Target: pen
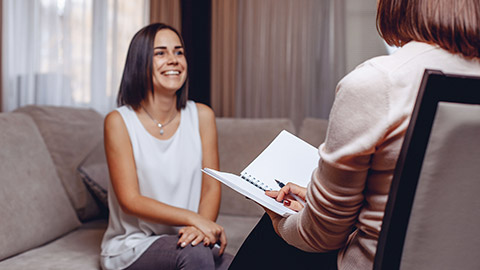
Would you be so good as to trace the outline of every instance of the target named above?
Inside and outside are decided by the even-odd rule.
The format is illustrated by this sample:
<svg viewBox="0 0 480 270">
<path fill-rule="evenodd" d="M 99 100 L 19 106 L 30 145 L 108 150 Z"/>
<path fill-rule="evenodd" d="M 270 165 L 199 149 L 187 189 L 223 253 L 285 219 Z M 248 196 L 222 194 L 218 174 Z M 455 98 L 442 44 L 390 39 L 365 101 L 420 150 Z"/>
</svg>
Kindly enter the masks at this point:
<svg viewBox="0 0 480 270">
<path fill-rule="evenodd" d="M 289 192 L 289 196 L 290 194 L 293 198 L 304 206 L 305 206 L 305 204 L 304 200 L 299 197 L 291 192 Z M 278 187 L 282 188 L 286 185 L 280 181 L 276 179 L 275 178 L 275 182 L 280 186 Z"/>
</svg>

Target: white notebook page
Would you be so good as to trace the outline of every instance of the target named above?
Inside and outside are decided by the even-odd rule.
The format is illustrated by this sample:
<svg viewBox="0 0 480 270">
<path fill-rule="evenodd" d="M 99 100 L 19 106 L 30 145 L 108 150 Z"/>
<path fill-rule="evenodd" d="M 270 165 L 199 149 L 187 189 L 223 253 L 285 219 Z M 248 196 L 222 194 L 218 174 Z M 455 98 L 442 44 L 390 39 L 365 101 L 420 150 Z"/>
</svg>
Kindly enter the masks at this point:
<svg viewBox="0 0 480 270">
<path fill-rule="evenodd" d="M 241 172 L 241 177 L 245 174 L 250 175 L 265 184 L 271 189 L 278 191 L 279 187 L 275 180 L 277 179 L 285 184 L 289 182 L 295 183 L 301 186 L 306 187 L 310 181 L 314 169 L 318 166 L 319 156 L 317 148 L 311 145 L 292 134 L 284 130 L 270 143 L 270 145 Z"/>
</svg>

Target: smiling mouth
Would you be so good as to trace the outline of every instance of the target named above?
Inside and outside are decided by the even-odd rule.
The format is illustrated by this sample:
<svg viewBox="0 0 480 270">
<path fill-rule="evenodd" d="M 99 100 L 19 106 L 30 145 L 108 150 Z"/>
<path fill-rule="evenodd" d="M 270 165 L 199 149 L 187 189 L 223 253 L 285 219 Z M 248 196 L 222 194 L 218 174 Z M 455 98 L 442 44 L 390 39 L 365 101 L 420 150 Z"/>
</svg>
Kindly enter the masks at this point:
<svg viewBox="0 0 480 270">
<path fill-rule="evenodd" d="M 171 71 L 167 71 L 162 74 L 164 75 L 179 75 L 180 73 L 179 71 L 169 70 Z"/>
</svg>

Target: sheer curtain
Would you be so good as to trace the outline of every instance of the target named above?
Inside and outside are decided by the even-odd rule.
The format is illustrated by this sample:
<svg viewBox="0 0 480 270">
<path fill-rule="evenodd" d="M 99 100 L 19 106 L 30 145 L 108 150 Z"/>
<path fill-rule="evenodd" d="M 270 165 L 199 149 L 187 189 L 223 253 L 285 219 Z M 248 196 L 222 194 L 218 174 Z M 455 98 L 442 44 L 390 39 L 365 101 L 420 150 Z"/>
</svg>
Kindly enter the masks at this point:
<svg viewBox="0 0 480 270">
<path fill-rule="evenodd" d="M 28 104 L 84 107 L 90 107 L 104 114 L 113 109 L 129 43 L 135 32 L 148 23 L 149 0 L 3 0 L 3 56 L 2 60 L 3 80 L 3 111 L 9 111 Z"/>
<path fill-rule="evenodd" d="M 212 93 L 214 109 L 219 116 L 244 117 L 258 118 L 263 117 L 282 117 L 291 118 L 298 127 L 302 119 L 309 116 L 327 118 L 333 101 L 336 83 L 345 73 L 345 53 L 344 0 L 261 0 L 231 1 L 234 7 L 224 4 L 213 5 L 212 32 L 212 44 L 217 44 L 217 49 L 212 51 L 212 66 Z M 231 77 L 232 68 L 228 66 L 232 61 L 232 52 L 235 56 L 233 75 Z M 232 33 L 237 33 L 234 38 Z M 225 27 L 230 27 L 230 31 Z"/>
</svg>

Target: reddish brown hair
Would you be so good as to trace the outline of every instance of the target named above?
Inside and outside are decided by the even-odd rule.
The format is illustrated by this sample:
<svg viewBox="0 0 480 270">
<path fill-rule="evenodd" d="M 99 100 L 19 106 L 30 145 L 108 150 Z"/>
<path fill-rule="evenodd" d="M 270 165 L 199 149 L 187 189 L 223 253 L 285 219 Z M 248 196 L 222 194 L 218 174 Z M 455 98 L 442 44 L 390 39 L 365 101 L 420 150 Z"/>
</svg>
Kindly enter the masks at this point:
<svg viewBox="0 0 480 270">
<path fill-rule="evenodd" d="M 480 0 L 379 0 L 377 10 L 377 29 L 380 34 L 389 45 L 402 46 L 412 40 L 438 45 L 442 48 L 454 54 L 461 54 L 468 58 L 480 58 Z"/>
</svg>

